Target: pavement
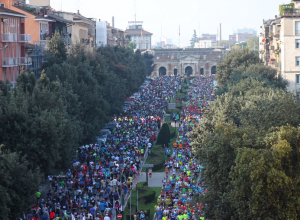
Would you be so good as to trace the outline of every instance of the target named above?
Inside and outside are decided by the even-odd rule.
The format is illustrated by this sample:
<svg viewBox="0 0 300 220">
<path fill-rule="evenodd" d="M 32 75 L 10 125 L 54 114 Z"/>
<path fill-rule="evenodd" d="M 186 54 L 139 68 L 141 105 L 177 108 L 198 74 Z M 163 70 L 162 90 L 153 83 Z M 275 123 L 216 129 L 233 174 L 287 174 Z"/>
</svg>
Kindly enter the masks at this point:
<svg viewBox="0 0 300 220">
<path fill-rule="evenodd" d="M 162 180 L 164 179 L 165 175 L 165 173 L 163 172 L 153 172 L 151 178 L 148 177 L 148 186 L 151 187 L 162 187 L 163 185 Z M 139 177 L 138 182 L 138 183 L 141 182 L 146 182 L 146 173 L 144 172 L 142 172 Z"/>
</svg>

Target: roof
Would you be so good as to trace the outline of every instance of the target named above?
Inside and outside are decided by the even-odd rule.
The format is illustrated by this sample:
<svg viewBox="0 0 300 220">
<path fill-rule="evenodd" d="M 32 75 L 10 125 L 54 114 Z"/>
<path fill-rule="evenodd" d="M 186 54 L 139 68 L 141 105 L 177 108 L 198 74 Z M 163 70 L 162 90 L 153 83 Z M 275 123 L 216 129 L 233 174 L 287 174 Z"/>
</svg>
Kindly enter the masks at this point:
<svg viewBox="0 0 300 220">
<path fill-rule="evenodd" d="M 34 20 L 37 21 L 43 21 L 54 22 L 56 21 L 52 19 L 47 17 L 40 16 L 36 16 Z"/>
<path fill-rule="evenodd" d="M 153 35 L 153 34 L 149 32 L 142 29 L 126 29 L 125 32 L 126 33 L 133 35 L 142 35 L 140 34 L 147 35 Z"/>
<path fill-rule="evenodd" d="M 51 14 L 50 16 L 48 13 L 48 17 L 57 21 L 64 23 L 72 23 L 72 21 L 68 20 L 65 19 L 59 16 Z"/>
<path fill-rule="evenodd" d="M 0 14 L 3 15 L 7 15 L 19 17 L 25 17 L 23 18 L 29 17 L 23 14 L 9 9 L 2 7 L 0 7 Z"/>
<path fill-rule="evenodd" d="M 53 22 L 53 20 L 43 16 L 39 15 L 38 14 L 27 11 L 25 8 L 15 5 L 12 6 L 16 8 L 17 8 L 23 11 L 24 11 L 25 15 L 26 13 L 29 14 L 33 15 L 35 16 L 35 20 L 39 21 L 42 20 L 46 21 Z"/>
</svg>

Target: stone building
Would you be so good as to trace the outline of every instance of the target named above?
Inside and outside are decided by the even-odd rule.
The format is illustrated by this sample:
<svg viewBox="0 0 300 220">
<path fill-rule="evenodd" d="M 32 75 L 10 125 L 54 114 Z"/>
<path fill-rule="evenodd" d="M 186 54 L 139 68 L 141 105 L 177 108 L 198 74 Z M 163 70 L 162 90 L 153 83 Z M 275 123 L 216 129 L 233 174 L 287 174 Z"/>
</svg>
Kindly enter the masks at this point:
<svg viewBox="0 0 300 220">
<path fill-rule="evenodd" d="M 152 73 L 152 77 L 160 76 L 165 75 L 169 76 L 176 75 L 181 75 L 216 74 L 216 69 L 217 63 L 221 62 L 226 52 L 224 49 L 204 48 L 178 48 L 176 49 L 163 49 L 153 50 L 154 60 L 154 70 Z"/>
</svg>

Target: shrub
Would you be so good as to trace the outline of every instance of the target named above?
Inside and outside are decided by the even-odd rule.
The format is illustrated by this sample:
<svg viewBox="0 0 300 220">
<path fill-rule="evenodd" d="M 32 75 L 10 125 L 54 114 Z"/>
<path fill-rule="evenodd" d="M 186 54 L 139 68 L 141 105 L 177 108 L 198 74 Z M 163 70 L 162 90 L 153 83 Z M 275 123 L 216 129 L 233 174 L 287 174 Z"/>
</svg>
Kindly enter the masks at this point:
<svg viewBox="0 0 300 220">
<path fill-rule="evenodd" d="M 163 144 L 168 145 L 170 142 L 170 132 L 169 127 L 167 123 L 164 123 L 161 128 L 158 135 L 157 140 L 157 145 L 165 145 Z"/>
</svg>

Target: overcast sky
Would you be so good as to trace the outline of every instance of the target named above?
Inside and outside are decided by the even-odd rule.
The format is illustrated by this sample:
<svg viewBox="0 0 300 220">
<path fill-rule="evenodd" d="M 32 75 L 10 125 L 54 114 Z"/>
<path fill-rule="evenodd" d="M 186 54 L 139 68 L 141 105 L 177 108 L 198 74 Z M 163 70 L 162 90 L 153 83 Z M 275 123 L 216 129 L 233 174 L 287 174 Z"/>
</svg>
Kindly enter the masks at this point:
<svg viewBox="0 0 300 220">
<path fill-rule="evenodd" d="M 188 46 L 194 30 L 199 34 L 205 33 L 216 34 L 220 23 L 222 23 L 222 39 L 228 39 L 228 35 L 233 33 L 236 29 L 251 28 L 256 30 L 260 34 L 260 29 L 263 19 L 273 18 L 278 12 L 278 8 L 280 4 L 287 4 L 291 0 L 196 0 L 51 0 L 51 5 L 54 9 L 72 12 L 77 12 L 78 8 L 83 16 L 105 20 L 111 23 L 113 15 L 115 18 L 115 27 L 125 30 L 128 25 L 128 21 L 134 21 L 135 11 L 137 21 L 143 21 L 143 28 L 148 31 L 153 33 L 152 42 L 159 41 L 161 36 L 172 39 L 173 44 L 179 45 L 179 25 L 180 27 L 180 46 Z"/>
</svg>

